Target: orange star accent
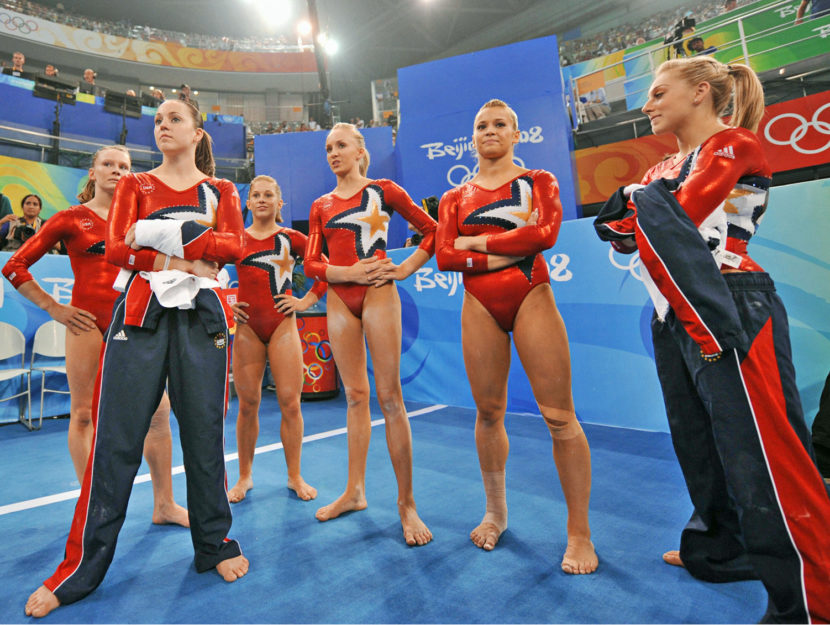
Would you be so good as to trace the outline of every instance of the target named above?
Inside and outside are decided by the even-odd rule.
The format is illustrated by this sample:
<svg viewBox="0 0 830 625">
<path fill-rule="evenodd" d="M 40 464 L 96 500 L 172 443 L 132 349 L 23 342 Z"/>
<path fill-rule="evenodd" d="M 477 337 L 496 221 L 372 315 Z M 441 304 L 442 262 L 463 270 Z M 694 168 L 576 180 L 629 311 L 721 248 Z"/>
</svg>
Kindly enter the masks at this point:
<svg viewBox="0 0 830 625">
<path fill-rule="evenodd" d="M 724 204 L 724 211 L 727 213 L 735 214 L 739 213 L 737 205 L 733 204 L 731 200 L 749 195 L 753 195 L 755 192 L 750 190 L 740 189 L 734 189 L 729 195 Z"/>
<path fill-rule="evenodd" d="M 369 224 L 371 227 L 370 237 L 372 237 L 378 232 L 384 232 L 386 229 L 386 225 L 390 218 L 387 214 L 383 213 L 379 208 L 376 202 L 373 202 L 370 216 L 357 218 L 358 220 Z"/>
<path fill-rule="evenodd" d="M 280 268 L 280 274 L 287 273 L 290 275 L 292 270 L 292 264 L 293 260 L 289 254 L 285 254 L 284 258 L 272 259 L 271 261 L 274 265 Z"/>
<path fill-rule="evenodd" d="M 524 211 L 519 211 L 511 213 L 516 217 L 519 218 L 526 222 L 528 221 L 533 210 L 532 201 L 532 196 L 529 192 L 525 195 L 527 199 L 526 202 L 527 209 Z"/>
</svg>

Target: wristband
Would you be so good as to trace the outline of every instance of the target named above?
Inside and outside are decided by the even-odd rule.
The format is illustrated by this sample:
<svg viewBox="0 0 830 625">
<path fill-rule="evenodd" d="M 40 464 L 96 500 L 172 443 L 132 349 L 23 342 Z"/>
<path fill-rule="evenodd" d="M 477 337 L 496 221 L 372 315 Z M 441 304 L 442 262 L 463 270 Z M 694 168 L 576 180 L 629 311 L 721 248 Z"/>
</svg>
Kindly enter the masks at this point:
<svg viewBox="0 0 830 625">
<path fill-rule="evenodd" d="M 165 255 L 165 260 L 162 271 L 164 271 L 168 270 L 171 258 L 170 255 Z"/>
</svg>

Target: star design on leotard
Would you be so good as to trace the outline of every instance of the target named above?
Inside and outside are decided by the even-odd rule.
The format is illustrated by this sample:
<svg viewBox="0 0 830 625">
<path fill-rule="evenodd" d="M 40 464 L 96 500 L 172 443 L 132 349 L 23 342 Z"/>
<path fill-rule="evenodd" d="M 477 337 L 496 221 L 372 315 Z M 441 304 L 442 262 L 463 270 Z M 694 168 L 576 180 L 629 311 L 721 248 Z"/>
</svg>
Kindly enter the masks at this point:
<svg viewBox="0 0 830 625">
<path fill-rule="evenodd" d="M 207 182 L 203 182 L 198 187 L 198 206 L 190 205 L 175 205 L 162 208 L 149 215 L 146 219 L 168 219 L 186 221 L 194 221 L 204 226 L 213 228 L 216 224 L 216 213 L 221 194 L 217 187 Z"/>
<path fill-rule="evenodd" d="M 391 218 L 391 209 L 385 206 L 383 200 L 382 189 L 376 185 L 369 185 L 363 191 L 360 205 L 339 214 L 328 221 L 325 227 L 346 229 L 352 231 L 355 236 L 355 251 L 359 259 L 370 258 L 376 250 L 386 250 L 388 224 Z"/>
<path fill-rule="evenodd" d="M 241 264 L 263 270 L 268 272 L 272 297 L 284 293 L 292 287 L 292 275 L 295 261 L 291 253 L 291 245 L 290 238 L 281 232 L 274 236 L 274 248 L 251 254 L 242 260 Z"/>
<path fill-rule="evenodd" d="M 510 230 L 526 225 L 533 210 L 532 194 L 533 182 L 529 176 L 523 176 L 511 182 L 511 197 L 488 204 L 477 209 L 469 214 L 462 222 L 466 225 L 491 225 Z"/>
<path fill-rule="evenodd" d="M 98 255 L 105 255 L 105 240 L 100 240 L 89 246 L 86 250 L 87 253 Z"/>
</svg>

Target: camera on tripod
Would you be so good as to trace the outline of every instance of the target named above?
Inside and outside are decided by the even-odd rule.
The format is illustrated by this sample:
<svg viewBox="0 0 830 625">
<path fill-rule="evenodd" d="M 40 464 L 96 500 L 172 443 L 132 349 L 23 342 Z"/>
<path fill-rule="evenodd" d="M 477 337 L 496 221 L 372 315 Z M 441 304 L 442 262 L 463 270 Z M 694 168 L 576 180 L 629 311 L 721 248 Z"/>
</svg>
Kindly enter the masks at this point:
<svg viewBox="0 0 830 625">
<path fill-rule="evenodd" d="M 684 37 L 694 32 L 696 21 L 692 16 L 686 14 L 674 27 L 673 32 L 667 35 L 664 40 L 664 44 L 673 44 L 672 47 L 667 49 L 667 59 L 672 57 L 672 48 L 676 57 L 686 56 L 686 52 L 683 41 Z"/>
<path fill-rule="evenodd" d="M 35 229 L 27 224 L 15 227 L 12 238 L 22 243 L 26 241 L 36 233 Z"/>
</svg>

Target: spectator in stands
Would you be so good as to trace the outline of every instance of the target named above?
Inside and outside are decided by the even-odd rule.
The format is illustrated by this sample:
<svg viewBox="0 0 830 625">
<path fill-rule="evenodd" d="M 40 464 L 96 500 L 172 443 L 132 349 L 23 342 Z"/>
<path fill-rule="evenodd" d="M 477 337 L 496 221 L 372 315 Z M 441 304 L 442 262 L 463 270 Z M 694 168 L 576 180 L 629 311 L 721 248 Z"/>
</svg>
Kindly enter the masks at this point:
<svg viewBox="0 0 830 625">
<path fill-rule="evenodd" d="M 605 90 L 602 86 L 586 94 L 585 109 L 589 120 L 596 120 L 606 117 L 611 111 L 607 98 Z"/>
<path fill-rule="evenodd" d="M 13 215 L 11 219 L 4 217 L 0 222 L 0 243 L 3 251 L 10 251 L 18 249 L 21 245 L 39 230 L 44 221 L 39 217 L 42 207 L 42 200 L 37 194 L 27 194 L 21 201 L 23 216 L 19 217 Z"/>
<path fill-rule="evenodd" d="M 128 96 L 137 97 L 136 94 L 135 90 L 131 89 L 129 89 L 124 93 Z"/>
<path fill-rule="evenodd" d="M 161 102 L 163 102 L 165 98 L 165 96 L 163 90 L 157 88 L 152 90 L 152 96 Z"/>
<path fill-rule="evenodd" d="M 98 74 L 92 69 L 88 68 L 83 71 L 83 79 L 79 84 L 79 91 L 82 93 L 97 95 L 97 89 L 95 84 L 95 80 Z"/>
<path fill-rule="evenodd" d="M 44 72 L 47 77 L 57 77 L 60 71 L 52 64 L 47 64 L 45 68 Z"/>
<path fill-rule="evenodd" d="M 12 208 L 11 203 L 8 197 L 1 193 L 0 194 L 0 226 L 12 220 L 9 218 L 14 218 L 14 213 Z"/>
<path fill-rule="evenodd" d="M 697 36 L 691 39 L 686 43 L 691 56 L 700 55 L 708 55 L 713 54 L 717 51 L 717 47 L 713 46 L 706 47 L 704 41 L 701 37 Z"/>
<path fill-rule="evenodd" d="M 179 91 L 178 98 L 183 101 L 188 102 L 198 109 L 200 108 L 197 101 L 191 97 L 192 93 L 190 86 L 186 84 L 181 84 Z"/>
<path fill-rule="evenodd" d="M 729 12 L 733 10 L 737 7 L 737 0 L 726 0 L 725 4 L 724 5 L 724 11 L 722 12 L 726 13 Z"/>
<path fill-rule="evenodd" d="M 25 56 L 20 51 L 15 51 L 12 56 L 12 67 L 5 66 L 2 73 L 19 77 L 23 76 L 25 72 L 24 68 Z"/>
<path fill-rule="evenodd" d="M 798 8 L 796 17 L 795 24 L 801 24 L 808 5 L 812 5 L 811 10 L 810 19 L 815 19 L 818 17 L 830 14 L 830 0 L 802 0 Z"/>
</svg>

